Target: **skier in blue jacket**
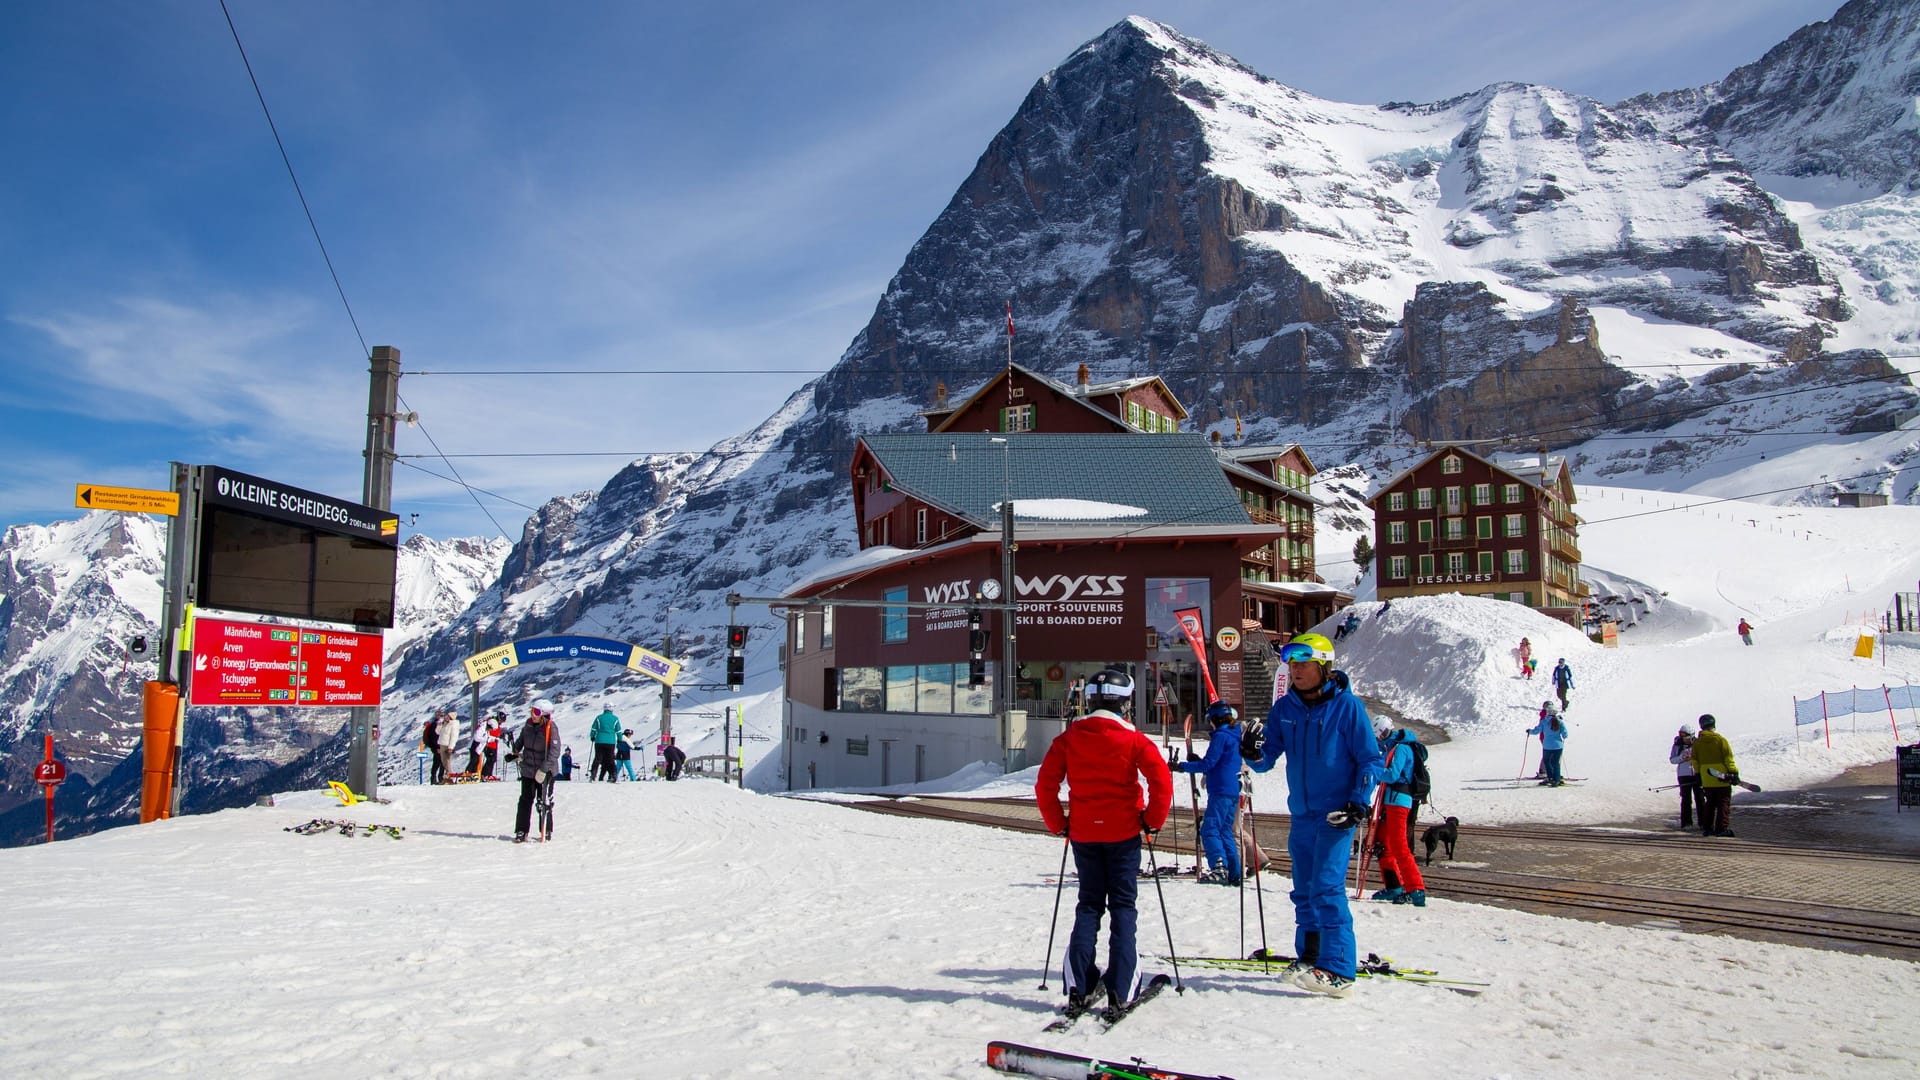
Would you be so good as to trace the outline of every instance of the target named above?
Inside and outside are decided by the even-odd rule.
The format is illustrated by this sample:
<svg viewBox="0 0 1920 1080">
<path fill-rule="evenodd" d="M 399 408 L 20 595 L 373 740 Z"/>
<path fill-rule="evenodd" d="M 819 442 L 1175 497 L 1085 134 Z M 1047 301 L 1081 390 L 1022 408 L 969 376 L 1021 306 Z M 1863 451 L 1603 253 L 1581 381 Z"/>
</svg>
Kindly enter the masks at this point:
<svg viewBox="0 0 1920 1080">
<path fill-rule="evenodd" d="M 1291 822 L 1288 840 L 1294 883 L 1290 896 L 1296 911 L 1295 959 L 1282 975 L 1299 988 L 1336 997 L 1350 996 L 1356 972 L 1357 951 L 1344 884 L 1351 854 L 1353 828 L 1369 819 L 1371 793 L 1384 760 L 1365 706 L 1350 689 L 1346 673 L 1332 669 L 1334 646 L 1324 635 L 1309 633 L 1295 636 L 1279 653 L 1288 666 L 1290 688 L 1269 711 L 1263 741 L 1257 734 L 1245 737 L 1240 750 L 1256 772 L 1269 772 L 1284 754 Z"/>
<path fill-rule="evenodd" d="M 1561 758 L 1568 734 L 1566 725 L 1560 714 L 1552 710 L 1549 703 L 1543 702 L 1542 713 L 1538 723 L 1526 732 L 1530 735 L 1539 734 L 1542 739 L 1542 766 L 1546 774 L 1539 786 L 1564 786 L 1561 770 Z"/>
<path fill-rule="evenodd" d="M 1213 730 L 1204 758 L 1189 757 L 1179 766 L 1183 772 L 1204 774 L 1208 800 L 1206 812 L 1199 826 L 1199 838 L 1211 868 L 1201 882 L 1239 886 L 1242 880 L 1236 833 L 1238 799 L 1241 791 L 1240 772 L 1242 766 L 1240 751 L 1242 737 L 1238 711 L 1225 702 L 1215 702 L 1208 707 L 1205 715 Z"/>
</svg>

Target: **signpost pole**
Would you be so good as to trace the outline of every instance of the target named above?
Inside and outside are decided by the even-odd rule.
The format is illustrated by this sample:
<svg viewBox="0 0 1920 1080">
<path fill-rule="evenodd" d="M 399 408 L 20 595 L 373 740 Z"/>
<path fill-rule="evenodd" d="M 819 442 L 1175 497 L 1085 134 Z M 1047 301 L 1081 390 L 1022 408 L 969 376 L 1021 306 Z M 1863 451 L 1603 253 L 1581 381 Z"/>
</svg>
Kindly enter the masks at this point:
<svg viewBox="0 0 1920 1080">
<path fill-rule="evenodd" d="M 400 350 L 391 346 L 374 346 L 370 352 L 370 385 L 362 503 L 382 511 L 390 510 L 400 370 Z M 351 710 L 352 733 L 348 764 L 348 786 L 357 794 L 372 800 L 378 792 L 379 707 L 356 707 Z M 363 627 L 359 630 L 378 632 L 378 627 Z"/>
<path fill-rule="evenodd" d="M 55 838 L 54 796 L 57 781 L 42 780 L 45 794 L 46 826 L 46 842 L 50 844 Z M 46 731 L 45 736 L 44 762 L 50 766 L 54 761 L 53 748 L 53 737 L 50 731 Z M 55 771 L 50 768 L 45 771 L 50 775 Z"/>
</svg>

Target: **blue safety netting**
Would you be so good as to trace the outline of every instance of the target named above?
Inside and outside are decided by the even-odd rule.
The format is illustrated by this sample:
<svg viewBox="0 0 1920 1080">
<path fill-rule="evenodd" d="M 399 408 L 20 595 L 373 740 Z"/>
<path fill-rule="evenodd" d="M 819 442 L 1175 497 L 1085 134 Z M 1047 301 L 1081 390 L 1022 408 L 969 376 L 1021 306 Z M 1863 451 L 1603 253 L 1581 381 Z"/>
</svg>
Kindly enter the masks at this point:
<svg viewBox="0 0 1920 1080">
<path fill-rule="evenodd" d="M 1857 713 L 1866 714 L 1885 713 L 1889 707 L 1913 709 L 1920 701 L 1920 689 L 1904 684 L 1900 687 L 1885 686 L 1829 691 L 1804 699 L 1794 699 L 1795 726 L 1819 723 L 1823 720 L 1833 720 Z"/>
</svg>

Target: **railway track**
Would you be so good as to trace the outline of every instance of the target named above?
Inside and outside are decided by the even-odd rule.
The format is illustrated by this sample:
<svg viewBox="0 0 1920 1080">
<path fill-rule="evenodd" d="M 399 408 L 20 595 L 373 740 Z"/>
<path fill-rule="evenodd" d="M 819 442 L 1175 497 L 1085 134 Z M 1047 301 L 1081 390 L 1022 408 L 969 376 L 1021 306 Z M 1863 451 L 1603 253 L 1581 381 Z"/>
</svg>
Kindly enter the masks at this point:
<svg viewBox="0 0 1920 1080">
<path fill-rule="evenodd" d="M 1595 873 L 1571 873 L 1561 864 L 1522 869 L 1437 864 L 1426 871 L 1437 895 L 1539 913 L 1877 955 L 1920 961 L 1920 910 L 1880 910 L 1778 896 L 1740 895 L 1717 884 L 1738 882 L 1741 869 L 1750 877 L 1773 882 L 1783 867 L 1799 880 L 1832 881 L 1831 895 L 1843 893 L 1862 876 L 1920 876 L 1920 859 L 1865 851 L 1719 841 L 1708 844 L 1686 835 L 1527 826 L 1462 826 L 1462 844 L 1498 858 L 1503 847 L 1532 856 L 1547 851 L 1557 863 L 1587 863 Z M 849 805 L 870 812 L 944 820 L 1029 832 L 1045 832 L 1032 799 L 881 799 Z M 1697 866 L 1704 859 L 1718 876 L 1713 891 L 1634 883 L 1605 872 L 1610 864 L 1636 868 L 1644 861 L 1676 858 Z M 1287 815 L 1254 814 L 1254 825 L 1274 871 L 1288 874 L 1291 865 L 1284 852 Z M 1163 831 L 1160 851 L 1192 856 L 1191 829 Z"/>
</svg>

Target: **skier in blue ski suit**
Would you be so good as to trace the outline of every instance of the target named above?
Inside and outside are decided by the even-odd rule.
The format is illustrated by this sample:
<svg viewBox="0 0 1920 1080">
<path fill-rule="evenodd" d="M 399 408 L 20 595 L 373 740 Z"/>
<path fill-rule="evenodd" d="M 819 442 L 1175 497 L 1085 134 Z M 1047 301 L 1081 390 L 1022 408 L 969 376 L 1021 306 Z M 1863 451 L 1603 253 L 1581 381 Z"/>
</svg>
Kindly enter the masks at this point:
<svg viewBox="0 0 1920 1080">
<path fill-rule="evenodd" d="M 1357 949 L 1344 885 L 1351 854 L 1353 828 L 1368 821 L 1372 791 L 1384 761 L 1369 715 L 1343 672 L 1332 669 L 1333 645 L 1323 634 L 1298 634 L 1280 653 L 1289 665 L 1289 691 L 1271 706 L 1263 741 L 1248 738 L 1241 747 L 1255 772 L 1269 772 L 1284 754 L 1291 821 L 1288 840 L 1294 883 L 1290 896 L 1296 910 L 1295 957 L 1287 978 L 1301 988 L 1341 997 L 1350 993 L 1357 966 Z"/>
<path fill-rule="evenodd" d="M 1205 757 L 1200 759 L 1189 758 L 1179 766 L 1183 772 L 1204 774 L 1208 800 L 1206 812 L 1199 826 L 1199 838 L 1209 863 L 1216 873 L 1208 879 L 1231 886 L 1241 885 L 1241 867 L 1235 830 L 1242 764 L 1240 753 L 1242 736 L 1237 710 L 1223 702 L 1216 702 L 1207 709 L 1206 718 L 1214 726 Z"/>
</svg>

